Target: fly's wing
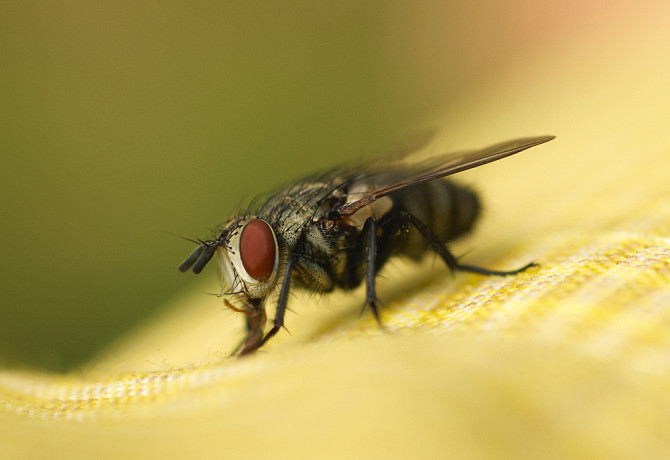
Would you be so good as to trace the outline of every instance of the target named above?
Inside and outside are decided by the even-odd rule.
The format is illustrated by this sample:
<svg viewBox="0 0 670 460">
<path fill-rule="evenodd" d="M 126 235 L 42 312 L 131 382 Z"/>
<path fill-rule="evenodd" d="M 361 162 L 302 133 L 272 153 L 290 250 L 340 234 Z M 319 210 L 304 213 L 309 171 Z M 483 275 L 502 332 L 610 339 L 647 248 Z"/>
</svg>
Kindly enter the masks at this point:
<svg viewBox="0 0 670 460">
<path fill-rule="evenodd" d="M 430 164 L 423 163 L 416 169 L 401 180 L 385 185 L 380 186 L 363 194 L 358 200 L 342 204 L 337 209 L 339 216 L 349 216 L 353 214 L 359 209 L 369 205 L 379 199 L 409 187 L 426 182 L 441 178 L 482 165 L 507 157 L 532 147 L 552 140 L 556 136 L 539 136 L 513 140 L 501 143 L 479 150 L 448 154 L 429 160 Z"/>
</svg>

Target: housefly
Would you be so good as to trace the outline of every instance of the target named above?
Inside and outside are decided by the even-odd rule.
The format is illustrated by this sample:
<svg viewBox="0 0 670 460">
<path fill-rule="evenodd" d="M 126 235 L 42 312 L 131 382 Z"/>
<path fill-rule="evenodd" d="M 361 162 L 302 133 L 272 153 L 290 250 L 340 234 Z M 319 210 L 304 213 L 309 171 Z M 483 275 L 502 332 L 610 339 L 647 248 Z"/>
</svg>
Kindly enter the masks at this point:
<svg viewBox="0 0 670 460">
<path fill-rule="evenodd" d="M 282 328 L 291 286 L 296 286 L 318 292 L 329 292 L 337 288 L 348 290 L 366 282 L 366 304 L 379 322 L 375 282 L 377 271 L 393 256 L 405 256 L 417 260 L 430 251 L 437 253 L 450 269 L 487 275 L 512 275 L 526 270 L 532 263 L 512 271 L 498 271 L 461 263 L 444 244 L 470 231 L 479 213 L 480 203 L 474 191 L 446 180 L 438 180 L 450 175 L 498 160 L 551 140 L 554 136 L 542 136 L 508 141 L 475 151 L 443 155 L 411 166 L 397 162 L 372 162 L 362 165 L 341 167 L 306 178 L 272 195 L 264 202 L 239 213 L 215 232 L 212 239 L 193 241 L 199 246 L 179 267 L 179 271 L 200 273 L 216 254 L 223 278 L 233 302 L 224 300 L 226 306 L 245 315 L 248 334 L 232 354 L 246 355 L 260 348 Z M 265 332 L 267 320 L 265 305 L 266 299 L 278 291 L 276 310 L 271 330 Z"/>
</svg>

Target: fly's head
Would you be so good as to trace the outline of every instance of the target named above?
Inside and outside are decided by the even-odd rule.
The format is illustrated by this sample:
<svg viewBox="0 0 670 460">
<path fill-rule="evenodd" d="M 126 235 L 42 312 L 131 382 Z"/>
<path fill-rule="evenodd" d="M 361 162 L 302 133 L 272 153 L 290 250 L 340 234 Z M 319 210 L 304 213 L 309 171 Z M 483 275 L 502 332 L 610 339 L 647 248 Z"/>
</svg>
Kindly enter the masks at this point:
<svg viewBox="0 0 670 460">
<path fill-rule="evenodd" d="M 280 267 L 280 249 L 276 235 L 271 225 L 264 220 L 253 217 L 249 217 L 242 219 L 236 219 L 225 225 L 217 238 L 205 241 L 199 241 L 199 245 L 191 255 L 179 266 L 179 270 L 184 272 L 190 269 L 196 274 L 200 273 L 212 258 L 216 254 L 225 281 L 231 292 L 243 294 L 250 298 L 261 299 L 269 295 L 276 285 L 279 277 Z"/>
</svg>

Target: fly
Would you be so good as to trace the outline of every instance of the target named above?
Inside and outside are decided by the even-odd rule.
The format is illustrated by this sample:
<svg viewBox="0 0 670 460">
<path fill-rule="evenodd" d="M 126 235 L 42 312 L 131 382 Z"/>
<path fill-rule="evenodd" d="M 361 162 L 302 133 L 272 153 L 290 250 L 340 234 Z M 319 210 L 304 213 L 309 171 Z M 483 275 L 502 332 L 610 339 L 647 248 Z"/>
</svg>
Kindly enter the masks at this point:
<svg viewBox="0 0 670 460">
<path fill-rule="evenodd" d="M 495 161 L 552 140 L 555 136 L 542 136 L 508 141 L 475 151 L 444 155 L 413 166 L 397 163 L 370 163 L 357 167 L 341 167 L 302 180 L 270 197 L 261 205 L 241 213 L 219 228 L 212 239 L 196 241 L 197 248 L 179 267 L 179 271 L 200 273 L 215 255 L 234 304 L 224 299 L 226 306 L 245 315 L 248 334 L 232 354 L 246 355 L 260 348 L 283 327 L 290 289 L 294 286 L 325 293 L 338 288 L 350 290 L 365 282 L 366 302 L 375 318 L 380 321 L 375 286 L 376 273 L 393 256 L 406 256 L 417 261 L 429 251 L 436 252 L 450 269 L 486 275 L 513 275 L 532 267 L 532 263 L 512 271 L 499 271 L 461 263 L 447 248 L 446 243 L 468 232 L 478 218 L 480 203 L 474 191 L 446 180 L 438 180 L 450 175 Z M 272 328 L 266 333 L 266 298 L 279 291 Z"/>
</svg>

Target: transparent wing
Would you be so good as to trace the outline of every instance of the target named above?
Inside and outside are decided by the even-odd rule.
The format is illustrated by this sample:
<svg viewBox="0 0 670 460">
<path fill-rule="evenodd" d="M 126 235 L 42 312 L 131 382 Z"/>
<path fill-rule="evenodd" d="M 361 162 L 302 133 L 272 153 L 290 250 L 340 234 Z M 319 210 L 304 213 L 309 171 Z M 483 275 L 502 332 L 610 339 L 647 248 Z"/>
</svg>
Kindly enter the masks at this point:
<svg viewBox="0 0 670 460">
<path fill-rule="evenodd" d="M 555 138 L 555 136 L 538 136 L 507 141 L 484 148 L 480 150 L 446 154 L 417 165 L 402 179 L 390 184 L 379 186 L 365 193 L 357 200 L 340 205 L 337 209 L 339 216 L 350 216 L 358 210 L 381 198 L 418 184 L 441 178 L 504 158 L 549 141 Z M 372 171 L 365 175 L 374 175 L 374 171 Z"/>
</svg>

